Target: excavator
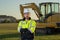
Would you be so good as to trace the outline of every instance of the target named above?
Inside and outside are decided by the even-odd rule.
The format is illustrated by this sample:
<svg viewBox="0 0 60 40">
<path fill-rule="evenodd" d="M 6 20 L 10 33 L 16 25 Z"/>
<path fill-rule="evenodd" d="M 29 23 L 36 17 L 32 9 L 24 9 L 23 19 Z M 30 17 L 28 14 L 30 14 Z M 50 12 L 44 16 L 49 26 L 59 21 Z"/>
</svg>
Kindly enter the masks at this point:
<svg viewBox="0 0 60 40">
<path fill-rule="evenodd" d="M 38 6 L 34 3 L 21 4 L 20 7 L 20 11 L 22 15 L 22 17 L 24 17 L 23 14 L 24 16 L 23 10 L 24 12 L 24 8 L 32 8 L 30 9 L 34 10 L 35 14 L 38 19 L 39 20 L 35 20 L 37 23 L 37 25 L 35 33 L 38 34 L 53 34 L 60 33 L 60 11 L 59 13 L 60 7 L 59 9 L 60 5 L 59 3 L 51 2 L 42 2 L 44 3 L 39 3 L 39 6 Z M 31 15 L 31 17 L 32 17 L 32 16 Z"/>
</svg>

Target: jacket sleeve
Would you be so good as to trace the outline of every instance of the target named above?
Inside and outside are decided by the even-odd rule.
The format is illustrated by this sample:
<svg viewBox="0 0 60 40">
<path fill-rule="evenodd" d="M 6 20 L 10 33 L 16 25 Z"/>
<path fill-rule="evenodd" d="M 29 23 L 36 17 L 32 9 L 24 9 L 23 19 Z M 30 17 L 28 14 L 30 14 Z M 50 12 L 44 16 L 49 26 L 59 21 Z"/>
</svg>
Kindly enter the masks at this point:
<svg viewBox="0 0 60 40">
<path fill-rule="evenodd" d="M 29 29 L 31 33 L 34 33 L 36 28 L 36 22 L 34 21 L 33 20 L 30 24 L 30 28 Z"/>
<path fill-rule="evenodd" d="M 18 31 L 19 33 L 22 26 L 21 23 L 21 20 L 18 24 L 18 29 L 17 27 Z"/>
</svg>

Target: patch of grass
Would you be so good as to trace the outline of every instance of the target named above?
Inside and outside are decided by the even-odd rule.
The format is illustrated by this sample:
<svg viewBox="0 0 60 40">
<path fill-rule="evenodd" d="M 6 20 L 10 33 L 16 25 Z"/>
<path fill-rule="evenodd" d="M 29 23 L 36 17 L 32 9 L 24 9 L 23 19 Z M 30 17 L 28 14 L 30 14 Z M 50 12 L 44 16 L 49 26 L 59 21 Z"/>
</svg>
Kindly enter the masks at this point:
<svg viewBox="0 0 60 40">
<path fill-rule="evenodd" d="M 44 36 L 40 35 L 42 36 L 36 36 L 35 35 L 34 40 L 60 40 L 60 35 L 42 35 Z M 10 34 L 0 35 L 0 39 L 3 40 L 19 40 L 20 38 L 20 34 L 16 33 L 12 33 L 14 34 Z"/>
<path fill-rule="evenodd" d="M 9 38 L 14 38 L 19 37 L 21 36 L 17 33 L 12 33 L 14 34 L 6 34 L 0 35 L 0 39 Z"/>
<path fill-rule="evenodd" d="M 19 40 L 20 38 L 20 34 L 17 33 L 17 23 L 11 23 L 13 24 L 8 23 L 10 24 L 6 23 L 8 24 L 0 24 L 0 40 Z M 60 35 L 41 35 L 39 36 L 35 36 L 34 40 L 60 40 Z"/>
</svg>

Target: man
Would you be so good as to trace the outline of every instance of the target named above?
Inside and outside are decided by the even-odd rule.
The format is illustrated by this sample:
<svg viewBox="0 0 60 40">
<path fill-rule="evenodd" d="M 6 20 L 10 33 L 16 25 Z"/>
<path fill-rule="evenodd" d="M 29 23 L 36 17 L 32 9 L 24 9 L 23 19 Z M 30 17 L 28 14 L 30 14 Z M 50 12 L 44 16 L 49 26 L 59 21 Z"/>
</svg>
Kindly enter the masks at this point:
<svg viewBox="0 0 60 40">
<path fill-rule="evenodd" d="M 19 22 L 18 27 L 18 32 L 21 32 L 21 40 L 33 40 L 34 38 L 34 33 L 36 26 L 36 22 L 30 18 L 30 14 L 28 9 L 25 9 L 24 12 L 24 16 L 23 20 Z"/>
</svg>

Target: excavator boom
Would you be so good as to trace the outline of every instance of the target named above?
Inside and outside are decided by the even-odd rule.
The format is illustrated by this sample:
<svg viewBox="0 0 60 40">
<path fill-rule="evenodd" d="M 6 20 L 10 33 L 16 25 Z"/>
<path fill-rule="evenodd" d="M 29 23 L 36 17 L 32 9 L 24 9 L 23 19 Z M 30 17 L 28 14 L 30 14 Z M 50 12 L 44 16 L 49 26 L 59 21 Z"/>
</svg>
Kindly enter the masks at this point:
<svg viewBox="0 0 60 40">
<path fill-rule="evenodd" d="M 39 8 L 38 7 L 35 3 L 30 3 L 26 4 L 20 5 L 20 10 L 23 18 L 24 16 L 23 17 L 24 13 L 23 15 L 24 8 L 32 8 L 32 11 L 33 9 L 38 18 L 40 18 L 41 15 L 42 17 L 42 15 Z"/>
</svg>

